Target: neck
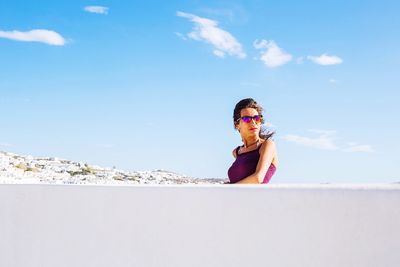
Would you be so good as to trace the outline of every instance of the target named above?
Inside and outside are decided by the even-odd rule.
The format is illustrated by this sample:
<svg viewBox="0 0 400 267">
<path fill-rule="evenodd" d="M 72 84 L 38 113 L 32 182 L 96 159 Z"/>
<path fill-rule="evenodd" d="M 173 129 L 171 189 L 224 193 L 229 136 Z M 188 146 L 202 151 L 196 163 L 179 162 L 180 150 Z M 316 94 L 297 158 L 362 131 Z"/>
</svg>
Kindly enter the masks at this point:
<svg viewBox="0 0 400 267">
<path fill-rule="evenodd" d="M 253 136 L 246 138 L 242 138 L 242 140 L 244 144 L 245 147 L 249 147 L 249 146 L 253 145 L 259 141 L 261 139 L 257 136 Z"/>
</svg>

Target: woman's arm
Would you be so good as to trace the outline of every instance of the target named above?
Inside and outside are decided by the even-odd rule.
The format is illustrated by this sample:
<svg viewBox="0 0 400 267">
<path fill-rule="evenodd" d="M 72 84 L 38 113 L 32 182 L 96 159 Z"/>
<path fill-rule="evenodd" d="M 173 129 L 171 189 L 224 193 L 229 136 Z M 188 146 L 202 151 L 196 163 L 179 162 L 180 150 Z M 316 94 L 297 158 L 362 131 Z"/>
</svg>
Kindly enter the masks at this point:
<svg viewBox="0 0 400 267">
<path fill-rule="evenodd" d="M 258 184 L 262 183 L 270 165 L 272 162 L 276 153 L 276 149 L 275 144 L 272 140 L 267 140 L 261 145 L 260 152 L 260 157 L 257 166 L 256 171 L 251 175 L 243 179 L 236 183 L 237 184 Z"/>
</svg>

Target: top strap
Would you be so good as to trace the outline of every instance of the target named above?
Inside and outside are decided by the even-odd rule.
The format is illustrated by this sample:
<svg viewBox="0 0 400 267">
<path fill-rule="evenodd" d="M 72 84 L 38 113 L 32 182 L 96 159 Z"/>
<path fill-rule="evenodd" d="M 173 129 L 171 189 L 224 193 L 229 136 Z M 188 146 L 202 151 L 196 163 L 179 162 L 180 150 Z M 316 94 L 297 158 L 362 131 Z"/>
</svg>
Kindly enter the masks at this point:
<svg viewBox="0 0 400 267">
<path fill-rule="evenodd" d="M 240 148 L 240 147 L 239 145 L 236 149 L 236 156 L 240 155 L 238 153 L 238 152 Z"/>
</svg>

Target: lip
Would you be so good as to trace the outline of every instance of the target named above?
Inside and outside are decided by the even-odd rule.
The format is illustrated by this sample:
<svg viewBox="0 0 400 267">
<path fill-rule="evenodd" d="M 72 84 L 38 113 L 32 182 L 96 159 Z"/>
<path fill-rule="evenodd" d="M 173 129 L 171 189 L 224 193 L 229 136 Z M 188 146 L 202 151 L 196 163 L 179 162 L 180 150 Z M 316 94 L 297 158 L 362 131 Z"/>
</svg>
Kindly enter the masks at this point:
<svg viewBox="0 0 400 267">
<path fill-rule="evenodd" d="M 252 130 L 257 130 L 257 128 L 252 128 L 249 130 L 254 131 Z"/>
</svg>

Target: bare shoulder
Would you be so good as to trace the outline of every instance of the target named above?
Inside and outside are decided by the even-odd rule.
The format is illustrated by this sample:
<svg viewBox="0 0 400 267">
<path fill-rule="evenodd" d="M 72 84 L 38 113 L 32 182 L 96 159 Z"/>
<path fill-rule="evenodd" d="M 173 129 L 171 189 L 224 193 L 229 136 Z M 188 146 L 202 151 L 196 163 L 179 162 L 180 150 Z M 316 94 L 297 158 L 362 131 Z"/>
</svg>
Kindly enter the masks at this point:
<svg viewBox="0 0 400 267">
<path fill-rule="evenodd" d="M 261 150 L 265 151 L 266 150 L 275 150 L 275 142 L 273 140 L 269 139 L 268 140 L 264 140 L 262 141 Z"/>
<path fill-rule="evenodd" d="M 273 145 L 276 143 L 271 139 L 266 139 L 268 140 L 261 139 L 262 144 L 267 145 Z"/>
</svg>

